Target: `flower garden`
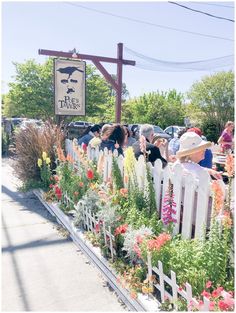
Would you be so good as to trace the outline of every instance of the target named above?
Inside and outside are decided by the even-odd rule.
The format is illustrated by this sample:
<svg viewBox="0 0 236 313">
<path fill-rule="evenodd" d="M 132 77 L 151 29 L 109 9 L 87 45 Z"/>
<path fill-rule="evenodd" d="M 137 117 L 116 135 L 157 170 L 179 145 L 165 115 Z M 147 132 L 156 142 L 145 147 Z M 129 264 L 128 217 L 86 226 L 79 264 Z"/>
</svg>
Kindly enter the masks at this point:
<svg viewBox="0 0 236 313">
<path fill-rule="evenodd" d="M 89 160 L 87 153 L 73 142 L 73 149 L 78 158 L 79 162 L 74 160 L 70 154 L 66 154 L 60 146 L 56 147 L 57 165 L 52 174 L 50 166 L 50 160 L 44 151 L 38 162 L 42 181 L 45 188 L 44 198 L 48 202 L 57 202 L 62 211 L 73 218 L 73 222 L 76 227 L 84 228 L 86 238 L 95 246 L 100 248 L 102 255 L 111 260 L 110 264 L 117 273 L 117 283 L 129 290 L 131 297 L 135 298 L 141 293 L 151 298 L 155 298 L 161 303 L 159 309 L 163 311 L 177 310 L 182 311 L 203 311 L 207 302 L 209 311 L 234 311 L 234 270 L 232 258 L 233 236 L 233 218 L 229 199 L 232 195 L 228 191 L 228 196 L 224 199 L 223 191 L 217 181 L 212 182 L 213 201 L 212 205 L 211 226 L 205 237 L 184 239 L 178 234 L 174 235 L 173 230 L 176 221 L 174 217 L 176 209 L 175 196 L 170 182 L 163 202 L 162 219 L 158 216 L 156 208 L 155 192 L 150 171 L 147 165 L 146 170 L 147 185 L 143 190 L 139 189 L 135 169 L 135 159 L 132 148 L 128 148 L 125 153 L 123 176 L 120 170 L 116 156 L 112 156 L 112 164 L 111 177 L 104 182 L 102 174 L 103 168 L 103 154 L 96 160 Z M 156 287 L 158 283 L 158 277 L 152 269 L 158 264 L 162 264 L 164 273 L 170 277 L 173 271 L 176 276 L 178 291 L 175 298 L 169 287 L 165 286 L 167 296 L 162 296 Z M 233 158 L 229 155 L 227 163 L 227 168 L 230 180 L 233 180 Z M 193 300 L 189 301 L 180 295 L 191 285 Z M 84 222 L 85 208 L 93 219 L 91 229 Z M 105 228 L 110 230 L 110 237 L 106 233 Z"/>
<path fill-rule="evenodd" d="M 34 142 L 29 149 L 35 145 L 33 156 L 34 162 L 32 171 L 38 171 L 40 183 L 45 203 L 57 206 L 59 212 L 70 219 L 74 229 L 82 231 L 85 240 L 98 249 L 109 266 L 116 275 L 116 284 L 121 289 L 127 290 L 131 299 L 138 300 L 142 297 L 158 304 L 158 311 L 234 311 L 234 238 L 232 198 L 233 198 L 231 185 L 234 179 L 234 160 L 232 156 L 228 156 L 226 167 L 228 174 L 229 182 L 227 192 L 222 189 L 222 185 L 217 180 L 209 184 L 211 192 L 211 224 L 202 235 L 187 237 L 175 229 L 178 219 L 179 202 L 175 188 L 170 180 L 161 179 L 162 184 L 166 184 L 162 201 L 161 210 L 157 210 L 157 193 L 153 175 L 149 165 L 143 157 L 142 179 L 137 174 L 138 161 L 134 157 L 132 148 L 127 149 L 121 165 L 121 159 L 116 154 L 100 153 L 94 158 L 94 151 L 85 151 L 74 142 L 68 141 L 72 150 L 68 149 L 68 142 L 63 150 L 63 141 L 57 138 L 47 146 L 44 141 L 36 147 L 36 134 L 32 128 Z M 19 139 L 23 153 L 29 152 L 24 146 L 31 140 Z M 109 155 L 110 167 L 106 166 L 106 155 Z M 19 157 L 19 162 L 23 163 L 23 159 Z M 185 225 L 183 215 L 182 228 Z M 23 134 L 29 136 L 30 132 Z"/>
</svg>

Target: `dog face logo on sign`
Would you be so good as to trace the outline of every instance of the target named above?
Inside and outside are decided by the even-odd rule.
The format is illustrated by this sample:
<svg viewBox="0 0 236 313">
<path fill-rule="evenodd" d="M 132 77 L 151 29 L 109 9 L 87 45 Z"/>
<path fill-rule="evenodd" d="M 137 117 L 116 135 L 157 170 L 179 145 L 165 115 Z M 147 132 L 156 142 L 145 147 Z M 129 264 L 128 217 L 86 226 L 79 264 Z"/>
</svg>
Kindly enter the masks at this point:
<svg viewBox="0 0 236 313">
<path fill-rule="evenodd" d="M 85 115 L 85 62 L 81 61 L 68 60 L 54 59 L 54 72 L 55 82 L 54 86 L 55 94 L 55 115 Z"/>
</svg>

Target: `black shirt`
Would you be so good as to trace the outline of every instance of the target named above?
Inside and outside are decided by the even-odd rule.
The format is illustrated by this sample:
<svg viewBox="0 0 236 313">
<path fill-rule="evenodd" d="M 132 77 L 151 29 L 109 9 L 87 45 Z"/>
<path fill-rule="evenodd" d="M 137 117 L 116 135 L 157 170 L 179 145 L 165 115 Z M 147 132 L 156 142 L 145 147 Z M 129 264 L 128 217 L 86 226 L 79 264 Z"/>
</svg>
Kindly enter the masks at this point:
<svg viewBox="0 0 236 313">
<path fill-rule="evenodd" d="M 147 138 L 146 140 L 146 151 L 149 152 L 148 155 L 148 161 L 154 164 L 154 162 L 158 159 L 160 159 L 162 162 L 163 169 L 167 164 L 167 162 L 161 155 L 159 148 L 152 144 L 148 142 Z M 137 160 L 139 156 L 144 154 L 141 151 L 140 146 L 140 142 L 138 141 L 132 145 L 132 147 L 134 151 L 135 157 Z"/>
</svg>

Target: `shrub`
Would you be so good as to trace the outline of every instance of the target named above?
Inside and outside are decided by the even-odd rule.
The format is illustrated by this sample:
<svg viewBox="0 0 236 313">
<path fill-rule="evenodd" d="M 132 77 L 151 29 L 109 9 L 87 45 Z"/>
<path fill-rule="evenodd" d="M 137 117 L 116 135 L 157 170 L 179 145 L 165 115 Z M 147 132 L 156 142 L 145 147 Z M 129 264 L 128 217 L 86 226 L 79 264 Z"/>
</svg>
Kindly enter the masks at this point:
<svg viewBox="0 0 236 313">
<path fill-rule="evenodd" d="M 60 129 L 49 121 L 45 122 L 43 126 L 39 128 L 31 124 L 25 128 L 20 130 L 15 134 L 16 150 L 16 157 L 15 171 L 17 176 L 25 183 L 29 180 L 40 180 L 40 170 L 37 164 L 38 158 L 41 158 L 43 152 L 46 152 L 49 157 L 51 161 L 51 168 L 53 169 L 55 166 L 55 161 L 56 159 L 54 146 L 61 146 L 64 136 Z"/>
</svg>

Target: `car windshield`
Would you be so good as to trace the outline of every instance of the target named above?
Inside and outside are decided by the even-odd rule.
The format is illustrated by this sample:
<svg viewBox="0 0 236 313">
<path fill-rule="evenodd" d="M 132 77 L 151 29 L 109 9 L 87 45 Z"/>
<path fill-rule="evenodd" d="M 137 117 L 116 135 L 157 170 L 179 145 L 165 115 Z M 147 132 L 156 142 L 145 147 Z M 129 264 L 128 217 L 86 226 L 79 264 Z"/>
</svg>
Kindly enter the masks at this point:
<svg viewBox="0 0 236 313">
<path fill-rule="evenodd" d="M 154 133 L 164 133 L 164 130 L 158 126 L 154 126 Z"/>
</svg>

